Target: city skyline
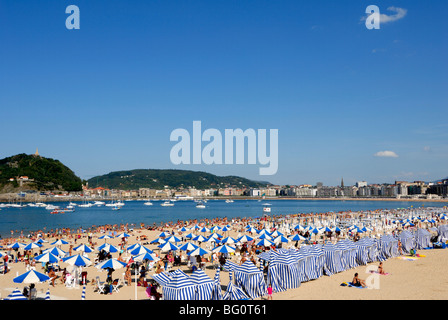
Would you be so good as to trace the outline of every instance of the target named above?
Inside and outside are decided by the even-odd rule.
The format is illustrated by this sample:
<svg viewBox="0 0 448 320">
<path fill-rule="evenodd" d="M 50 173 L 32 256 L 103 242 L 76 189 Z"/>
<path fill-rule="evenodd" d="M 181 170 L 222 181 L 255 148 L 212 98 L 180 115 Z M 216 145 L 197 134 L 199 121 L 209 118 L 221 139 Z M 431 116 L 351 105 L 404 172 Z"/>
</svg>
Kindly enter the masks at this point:
<svg viewBox="0 0 448 320">
<path fill-rule="evenodd" d="M 436 2 L 432 5 L 422 1 L 388 1 L 345 3 L 326 1 L 230 1 L 214 3 L 208 1 L 128 3 L 117 1 L 80 1 L 71 2 L 80 8 L 80 30 L 67 30 L 65 23 L 68 16 L 65 10 L 68 4 L 45 1 L 0 2 L 0 40 L 4 45 L 0 50 L 0 103 L 2 115 L 0 159 L 19 153 L 32 154 L 37 148 L 42 156 L 60 160 L 83 179 L 115 171 L 137 169 L 178 169 L 207 172 L 221 176 L 232 175 L 279 184 L 312 184 L 339 185 L 342 177 L 346 186 L 364 180 L 370 183 L 392 183 L 397 180 L 428 182 L 446 178 L 448 124 L 443 120 L 448 116 L 446 86 L 448 42 L 446 37 L 448 4 Z M 170 133 L 177 128 L 191 129 L 192 121 L 201 121 L 204 129 L 278 129 L 278 172 L 271 176 L 259 176 L 259 165 L 173 165 L 170 161 Z M 365 25 L 367 6 L 376 4 L 381 9 L 381 30 L 368 30 Z"/>
</svg>

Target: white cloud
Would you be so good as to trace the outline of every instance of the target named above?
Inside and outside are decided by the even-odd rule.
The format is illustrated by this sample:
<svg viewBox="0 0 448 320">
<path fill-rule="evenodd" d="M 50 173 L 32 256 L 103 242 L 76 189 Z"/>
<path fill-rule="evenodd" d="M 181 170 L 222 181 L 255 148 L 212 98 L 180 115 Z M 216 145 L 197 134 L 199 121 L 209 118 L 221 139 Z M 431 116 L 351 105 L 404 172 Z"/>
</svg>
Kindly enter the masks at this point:
<svg viewBox="0 0 448 320">
<path fill-rule="evenodd" d="M 401 19 L 405 17 L 407 13 L 407 9 L 392 6 L 386 9 L 389 11 L 395 12 L 395 14 L 388 15 L 386 14 L 380 14 L 380 20 L 379 20 L 381 24 L 386 23 L 394 22 Z M 361 18 L 361 22 L 366 20 L 368 15 Z"/>
<path fill-rule="evenodd" d="M 375 152 L 374 156 L 379 157 L 390 157 L 397 158 L 398 156 L 395 152 L 391 151 L 380 151 L 376 153 Z"/>
<path fill-rule="evenodd" d="M 396 12 L 394 15 L 380 14 L 380 23 L 387 23 L 396 21 L 401 19 L 405 17 L 407 13 L 407 9 L 406 9 L 395 7 L 391 6 L 393 7 L 390 7 L 386 10 Z"/>
<path fill-rule="evenodd" d="M 423 150 L 427 152 L 431 151 L 431 147 L 429 146 L 424 146 Z"/>
</svg>

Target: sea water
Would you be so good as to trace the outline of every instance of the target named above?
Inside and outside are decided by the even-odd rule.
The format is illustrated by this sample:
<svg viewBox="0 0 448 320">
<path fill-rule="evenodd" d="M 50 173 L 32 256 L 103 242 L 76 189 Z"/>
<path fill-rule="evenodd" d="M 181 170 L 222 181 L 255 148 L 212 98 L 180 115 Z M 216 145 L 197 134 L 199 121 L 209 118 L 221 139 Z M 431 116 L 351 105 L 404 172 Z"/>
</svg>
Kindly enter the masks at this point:
<svg viewBox="0 0 448 320">
<path fill-rule="evenodd" d="M 223 218 L 250 217 L 254 218 L 263 216 L 263 206 L 268 202 L 271 206 L 271 215 L 284 215 L 302 213 L 315 213 L 349 211 L 361 211 L 381 209 L 386 209 L 430 207 L 444 207 L 447 203 L 437 202 L 391 201 L 345 200 L 270 200 L 236 200 L 232 203 L 227 203 L 223 200 L 208 200 L 204 209 L 196 208 L 195 201 L 176 201 L 172 207 L 160 206 L 164 201 L 153 201 L 153 206 L 146 206 L 143 201 L 124 201 L 125 205 L 119 210 L 113 211 L 111 207 L 103 206 L 94 206 L 87 208 L 75 207 L 75 211 L 62 214 L 51 214 L 51 210 L 38 207 L 10 208 L 1 208 L 0 213 L 0 234 L 3 238 L 11 236 L 11 230 L 15 231 L 13 236 L 18 236 L 22 230 L 26 237 L 30 231 L 44 230 L 44 232 L 63 228 L 77 229 L 103 225 L 126 224 L 139 226 L 140 222 L 151 226 L 154 222 L 158 225 L 162 222 L 197 219 L 198 221 L 205 218 L 211 219 L 215 217 Z M 68 202 L 49 203 L 64 208 L 68 205 Z"/>
</svg>

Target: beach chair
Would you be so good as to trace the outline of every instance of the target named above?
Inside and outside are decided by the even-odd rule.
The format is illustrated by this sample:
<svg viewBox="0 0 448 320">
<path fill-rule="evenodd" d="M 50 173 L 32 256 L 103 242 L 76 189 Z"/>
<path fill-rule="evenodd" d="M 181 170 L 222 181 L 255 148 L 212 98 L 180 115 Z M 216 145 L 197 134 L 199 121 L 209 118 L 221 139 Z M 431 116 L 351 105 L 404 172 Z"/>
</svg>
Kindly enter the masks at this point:
<svg viewBox="0 0 448 320">
<path fill-rule="evenodd" d="M 112 284 L 112 289 L 113 291 L 118 293 L 119 291 L 120 286 L 122 286 L 122 283 L 120 279 L 117 279 L 113 281 Z"/>
<path fill-rule="evenodd" d="M 96 279 L 96 286 L 95 290 L 97 290 L 101 295 L 101 293 L 105 293 L 105 286 L 104 282 L 101 282 L 99 276 L 97 276 Z"/>
<path fill-rule="evenodd" d="M 69 274 L 66 276 L 65 285 L 68 288 L 73 288 L 75 283 L 75 280 L 73 276 Z"/>
</svg>

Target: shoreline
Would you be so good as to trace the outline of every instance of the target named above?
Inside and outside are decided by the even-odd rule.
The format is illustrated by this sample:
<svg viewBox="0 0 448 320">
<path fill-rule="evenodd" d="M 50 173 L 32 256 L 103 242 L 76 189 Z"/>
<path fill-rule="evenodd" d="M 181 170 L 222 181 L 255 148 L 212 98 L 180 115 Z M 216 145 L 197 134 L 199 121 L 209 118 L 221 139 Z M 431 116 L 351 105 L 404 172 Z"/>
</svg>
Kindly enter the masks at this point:
<svg viewBox="0 0 448 320">
<path fill-rule="evenodd" d="M 305 200 L 314 201 L 382 201 L 405 202 L 433 202 L 442 203 L 446 202 L 448 206 L 448 198 L 446 199 L 400 198 L 358 198 L 350 197 L 342 198 L 302 197 L 267 197 L 263 198 L 259 197 L 241 197 L 223 196 L 221 197 L 208 197 L 193 199 L 187 199 L 185 200 L 181 199 L 175 201 L 185 201 L 208 200 L 259 200 L 263 201 L 274 200 L 288 200 L 307 201 Z M 24 203 L 30 203 L 41 202 L 43 203 L 62 202 L 100 201 L 117 201 L 117 199 L 107 198 L 87 198 L 87 199 L 80 197 L 68 197 L 66 198 L 57 198 L 33 200 L 30 199 L 21 201 Z M 121 201 L 164 201 L 167 199 L 156 199 L 134 198 L 125 199 L 121 199 Z M 7 203 L 12 201 L 8 199 L 3 199 L 0 194 L 0 203 Z"/>
</svg>

